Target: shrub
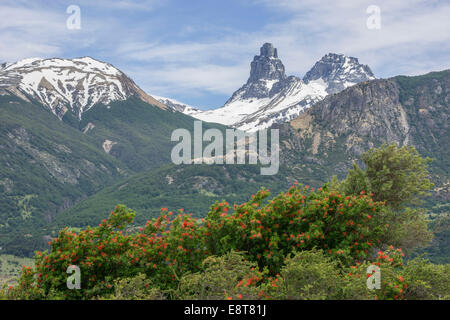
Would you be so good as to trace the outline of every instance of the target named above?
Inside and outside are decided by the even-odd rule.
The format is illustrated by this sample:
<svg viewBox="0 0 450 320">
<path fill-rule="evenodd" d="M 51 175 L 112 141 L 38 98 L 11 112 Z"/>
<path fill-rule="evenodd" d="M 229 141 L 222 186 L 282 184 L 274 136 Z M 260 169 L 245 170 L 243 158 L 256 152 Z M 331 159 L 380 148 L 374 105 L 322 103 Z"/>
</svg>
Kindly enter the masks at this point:
<svg viewBox="0 0 450 320">
<path fill-rule="evenodd" d="M 154 287 L 152 282 L 144 273 L 139 273 L 137 276 L 128 278 L 114 280 L 114 292 L 110 295 L 103 297 L 98 297 L 98 299 L 105 300 L 166 300 L 166 295 L 158 288 Z"/>
<path fill-rule="evenodd" d="M 258 271 L 256 264 L 246 260 L 245 255 L 242 253 L 232 251 L 220 257 L 212 256 L 205 259 L 202 264 L 202 271 L 197 273 L 187 274 L 181 278 L 177 294 L 177 298 L 182 299 L 199 299 L 203 300 L 218 299 L 256 299 L 261 298 L 265 295 L 257 285 L 263 281 L 264 274 Z"/>
<path fill-rule="evenodd" d="M 205 240 L 209 253 L 217 255 L 221 255 L 231 250 L 235 250 L 247 252 L 249 259 L 258 263 L 260 269 L 266 266 L 272 276 L 280 272 L 285 257 L 295 250 L 310 250 L 315 247 L 323 250 L 327 254 L 347 265 L 351 264 L 355 261 L 369 257 L 380 240 L 381 235 L 386 231 L 387 226 L 379 223 L 378 215 L 383 207 L 383 203 L 375 202 L 363 191 L 357 196 L 348 196 L 336 192 L 319 189 L 316 193 L 308 187 L 293 186 L 288 192 L 282 193 L 263 205 L 263 201 L 271 194 L 263 189 L 253 196 L 251 201 L 234 207 L 234 214 L 228 214 L 230 207 L 227 203 L 215 203 L 205 220 L 206 236 Z"/>
<path fill-rule="evenodd" d="M 446 300 L 450 299 L 450 265 L 435 265 L 420 257 L 418 257 L 408 262 L 402 273 L 408 286 L 405 291 L 405 299 L 416 300 L 444 299 Z"/>
<path fill-rule="evenodd" d="M 314 300 L 331 299 L 337 299 L 342 297 L 342 289 L 344 286 L 344 277 L 342 277 L 338 263 L 323 254 L 323 251 L 314 250 L 297 252 L 291 257 L 287 258 L 284 266 L 281 271 L 281 276 L 283 280 L 282 291 L 282 296 L 279 298 L 288 299 Z"/>
</svg>

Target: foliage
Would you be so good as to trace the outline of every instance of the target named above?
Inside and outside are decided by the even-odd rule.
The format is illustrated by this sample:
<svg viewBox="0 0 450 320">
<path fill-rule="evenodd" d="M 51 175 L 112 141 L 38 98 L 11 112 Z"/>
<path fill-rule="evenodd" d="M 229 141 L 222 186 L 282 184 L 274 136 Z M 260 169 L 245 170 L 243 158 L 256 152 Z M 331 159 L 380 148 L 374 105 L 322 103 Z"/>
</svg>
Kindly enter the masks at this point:
<svg viewBox="0 0 450 320">
<path fill-rule="evenodd" d="M 382 203 L 375 202 L 362 191 L 360 196 L 347 196 L 320 188 L 315 192 L 310 190 L 309 186 L 301 187 L 293 186 L 288 192 L 282 193 L 263 206 L 263 201 L 271 194 L 266 190 L 262 189 L 248 202 L 234 207 L 234 212 L 231 216 L 227 213 L 230 207 L 227 202 L 214 204 L 206 219 L 206 227 L 208 231 L 207 246 L 211 253 L 220 255 L 234 249 L 247 252 L 251 260 L 257 261 L 260 267 L 267 266 L 271 275 L 278 273 L 282 266 L 284 257 L 294 250 L 309 250 L 315 247 L 324 249 L 330 255 L 335 257 L 343 263 L 349 263 L 358 259 L 363 259 L 369 255 L 372 248 L 378 244 L 380 237 L 386 227 L 378 224 L 376 217 L 382 207 Z"/>
<path fill-rule="evenodd" d="M 364 278 L 351 277 L 345 274 L 338 262 L 325 255 L 322 250 L 312 250 L 296 252 L 292 257 L 288 256 L 282 269 L 281 274 L 281 288 L 277 298 L 284 299 L 318 300 L 329 299 L 364 299 L 364 296 L 368 296 L 369 292 L 364 281 L 359 281 Z"/>
<path fill-rule="evenodd" d="M 77 233 L 65 228 L 51 243 L 51 252 L 36 253 L 36 268 L 24 268 L 17 286 L 5 289 L 4 295 L 9 299 L 242 299 L 368 299 L 375 297 L 383 299 L 445 298 L 448 294 L 447 266 L 435 267 L 418 260 L 403 266 L 403 250 L 391 247 L 386 251 L 375 252 L 374 246 L 383 230 L 376 221 L 381 205 L 365 195 L 346 197 L 326 190 L 310 191 L 305 187 L 296 186 L 262 206 L 262 201 L 269 193 L 263 189 L 248 202 L 234 208 L 234 213 L 228 216 L 229 205 L 225 202 L 215 204 L 204 222 L 182 213 L 175 216 L 164 207 L 159 218 L 151 220 L 137 232 L 129 227 L 136 213 L 122 206 L 117 206 L 110 216 L 97 227 L 84 229 Z M 369 292 L 365 287 L 366 271 L 370 263 L 381 267 L 383 283 L 381 290 Z M 67 266 L 77 264 L 81 270 L 81 290 L 70 290 L 66 288 Z M 267 221 L 272 221 L 272 227 L 267 227 Z"/>
<path fill-rule="evenodd" d="M 390 225 L 387 231 L 383 236 L 381 241 L 385 244 L 391 244 L 397 247 L 400 247 L 404 249 L 405 253 L 410 254 L 419 248 L 428 246 L 433 238 L 433 233 L 428 229 L 429 220 L 425 209 L 419 208 L 407 208 L 399 212 L 397 212 L 387 207 L 384 211 L 384 217 L 385 223 Z"/>
<path fill-rule="evenodd" d="M 176 298 L 183 299 L 205 300 L 216 299 L 259 299 L 265 297 L 265 293 L 259 285 L 263 279 L 264 273 L 258 271 L 257 265 L 247 260 L 244 254 L 233 251 L 219 257 L 215 256 L 210 256 L 205 259 L 202 264 L 202 271 L 195 273 L 189 273 L 185 275 L 180 279 L 179 288 L 177 289 Z"/>
<path fill-rule="evenodd" d="M 450 214 L 446 212 L 431 216 L 429 226 L 432 231 L 434 235 L 432 242 L 429 246 L 415 252 L 414 251 L 414 255 L 426 254 L 427 258 L 433 263 L 440 264 L 446 264 L 450 263 Z"/>
<path fill-rule="evenodd" d="M 342 181 L 342 186 L 340 186 L 340 190 L 346 194 L 359 194 L 363 190 L 371 192 L 371 186 L 370 181 L 365 171 L 360 168 L 354 163 L 353 168 L 349 170 L 346 179 Z M 336 180 L 335 183 L 336 185 Z"/>
<path fill-rule="evenodd" d="M 407 286 L 401 274 L 401 271 L 403 267 L 403 260 L 404 254 L 401 248 L 396 249 L 392 246 L 389 246 L 388 250 L 384 251 L 378 251 L 376 255 L 372 260 L 364 261 L 355 265 L 350 267 L 349 277 L 356 279 L 366 279 L 371 274 L 367 274 L 367 269 L 371 264 L 380 268 L 381 286 L 379 290 L 373 290 L 376 299 L 395 300 L 404 299 L 404 290 Z"/>
<path fill-rule="evenodd" d="M 422 300 L 424 299 L 428 300 L 433 299 L 443 299 L 450 300 L 450 264 L 440 265 L 432 264 L 420 257 L 419 257 L 409 261 L 403 271 L 405 282 L 409 284 L 404 295 L 406 299 Z"/>
<path fill-rule="evenodd" d="M 222 256 L 235 251 L 244 251 L 246 263 L 258 264 L 253 275 L 258 277 L 259 285 L 272 285 L 284 264 L 284 258 L 295 250 L 310 250 L 316 247 L 325 248 L 325 253 L 341 265 L 347 265 L 368 258 L 384 229 L 375 222 L 382 203 L 373 202 L 369 196 L 363 195 L 350 197 L 320 189 L 314 192 L 308 187 L 293 186 L 288 192 L 282 193 L 264 205 L 263 201 L 269 196 L 269 191 L 262 189 L 249 202 L 234 206 L 234 214 L 228 214 L 229 206 L 227 202 L 216 203 L 203 221 L 181 213 L 174 217 L 173 213 L 163 208 L 160 217 L 147 222 L 138 233 L 126 227 L 132 223 L 135 212 L 119 205 L 97 228 L 89 227 L 77 233 L 66 227 L 50 244 L 50 252 L 37 252 L 34 272 L 35 282 L 31 282 L 30 274 L 26 280 L 26 287 L 20 287 L 19 293 L 32 285 L 33 297 L 78 299 L 111 296 L 115 291 L 115 280 L 134 277 L 142 273 L 151 280 L 152 285 L 173 297 L 180 283 L 193 282 L 199 279 L 198 275 L 186 276 L 187 273 L 194 273 L 207 270 L 213 272 L 214 267 L 220 264 L 220 260 L 204 259 L 212 255 Z M 67 268 L 73 264 L 79 265 L 82 274 L 81 290 L 68 290 L 66 286 Z M 228 294 L 254 295 L 255 291 L 236 291 L 228 290 Z M 237 260 L 235 256 L 230 256 L 226 263 Z M 246 279 L 244 275 L 234 272 L 239 278 Z M 16 293 L 10 297 L 27 297 Z M 182 294 L 197 294 L 187 292 L 182 290 Z M 217 295 L 217 291 L 213 291 L 210 296 Z M 269 296 L 269 292 L 265 289 L 264 294 Z"/>
<path fill-rule="evenodd" d="M 357 194 L 362 190 L 368 190 L 373 196 L 373 200 L 384 201 L 386 207 L 381 215 L 385 224 L 390 226 L 382 239 L 382 244 L 392 244 L 404 248 L 408 253 L 419 247 L 425 247 L 432 239 L 432 233 L 427 229 L 428 221 L 425 209 L 413 208 L 409 206 L 420 204 L 423 197 L 429 195 L 429 191 L 433 186 L 428 177 L 427 165 L 431 159 L 420 157 L 415 148 L 406 146 L 399 148 L 394 144 L 389 145 L 383 145 L 379 148 L 372 149 L 362 155 L 362 159 L 365 165 L 364 171 L 355 164 L 338 188 L 348 194 Z"/>
<path fill-rule="evenodd" d="M 362 159 L 366 166 L 365 172 L 370 184 L 370 191 L 374 193 L 374 200 L 379 201 L 385 201 L 387 205 L 394 209 L 399 210 L 410 204 L 420 204 L 420 198 L 430 195 L 429 191 L 433 186 L 429 179 L 428 164 L 432 160 L 428 158 L 422 158 L 414 147 L 406 146 L 399 148 L 394 144 L 390 145 L 383 145 L 379 148 L 371 149 L 362 155 Z"/>
<path fill-rule="evenodd" d="M 140 273 L 136 276 L 122 279 L 118 279 L 114 280 L 114 291 L 111 295 L 107 295 L 104 297 L 100 296 L 99 299 L 104 300 L 165 300 L 166 296 L 161 290 L 153 286 L 152 282 L 144 273 Z"/>
</svg>

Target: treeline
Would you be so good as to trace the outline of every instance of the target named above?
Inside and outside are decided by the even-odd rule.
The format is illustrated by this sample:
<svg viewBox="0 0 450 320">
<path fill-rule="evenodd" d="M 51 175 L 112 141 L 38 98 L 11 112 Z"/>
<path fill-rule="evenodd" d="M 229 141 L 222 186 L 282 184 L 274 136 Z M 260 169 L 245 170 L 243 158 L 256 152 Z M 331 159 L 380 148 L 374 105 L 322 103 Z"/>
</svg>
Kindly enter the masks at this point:
<svg viewBox="0 0 450 320">
<path fill-rule="evenodd" d="M 427 196 L 432 185 L 428 178 L 427 165 L 430 160 L 421 158 L 413 147 L 383 146 L 363 154 L 364 170 L 355 165 L 342 182 L 335 178 L 317 190 L 296 183 L 288 190 L 270 199 L 270 190 L 262 189 L 247 202 L 232 206 L 225 201 L 214 203 L 205 219 L 199 219 L 183 212 L 174 213 L 162 208 L 160 216 L 139 227 L 131 225 L 136 213 L 119 204 L 100 225 L 76 232 L 66 227 L 50 244 L 50 251 L 35 253 L 35 268 L 24 268 L 16 286 L 3 288 L 2 295 L 4 299 L 446 299 L 450 298 L 450 265 L 435 265 L 420 257 L 406 261 L 408 255 L 431 242 L 432 234 L 428 229 L 425 211 L 419 207 L 421 198 Z M 67 289 L 67 270 L 70 265 L 77 265 L 80 271 L 80 289 Z M 378 271 L 380 276 L 380 287 L 376 288 Z M 375 284 L 375 288 L 368 286 L 368 281 Z"/>
</svg>

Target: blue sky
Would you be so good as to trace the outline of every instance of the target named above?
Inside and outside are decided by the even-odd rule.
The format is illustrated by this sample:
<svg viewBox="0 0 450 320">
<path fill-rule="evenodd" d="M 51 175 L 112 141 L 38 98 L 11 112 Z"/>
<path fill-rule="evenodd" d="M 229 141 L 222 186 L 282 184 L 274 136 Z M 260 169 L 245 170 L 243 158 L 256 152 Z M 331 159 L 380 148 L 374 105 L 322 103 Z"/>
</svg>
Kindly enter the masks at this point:
<svg viewBox="0 0 450 320">
<path fill-rule="evenodd" d="M 450 68 L 450 1 L 416 0 L 395 1 L 391 0 L 345 0 L 337 1 L 301 0 L 183 0 L 94 0 L 46 1 L 0 0 L 0 61 L 12 62 L 27 57 L 71 57 L 88 56 L 111 63 L 133 78 L 137 84 L 150 94 L 171 97 L 189 104 L 206 109 L 220 106 L 247 80 L 251 61 L 264 42 L 271 42 L 275 45 L 289 75 L 303 76 L 319 58 L 329 52 L 342 53 L 359 58 L 360 62 L 369 65 L 377 77 L 384 78 L 400 74 L 413 75 Z M 66 26 L 67 15 L 66 10 L 69 5 L 78 5 L 81 11 L 81 30 L 69 30 Z M 380 7 L 381 29 L 367 29 L 366 22 L 369 16 L 366 10 L 371 4 Z"/>
</svg>

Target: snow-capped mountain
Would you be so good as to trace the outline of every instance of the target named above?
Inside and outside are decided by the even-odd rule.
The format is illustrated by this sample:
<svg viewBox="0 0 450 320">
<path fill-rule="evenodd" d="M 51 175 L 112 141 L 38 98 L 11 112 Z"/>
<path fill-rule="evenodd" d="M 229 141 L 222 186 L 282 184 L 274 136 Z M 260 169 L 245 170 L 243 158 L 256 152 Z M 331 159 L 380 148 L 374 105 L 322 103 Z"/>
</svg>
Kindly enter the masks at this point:
<svg viewBox="0 0 450 320">
<path fill-rule="evenodd" d="M 328 94 L 340 92 L 348 87 L 367 80 L 375 79 L 375 78 L 370 68 L 366 65 L 360 64 L 357 58 L 347 56 L 340 54 L 329 53 L 316 63 L 311 70 L 307 72 L 303 79 L 304 82 L 307 83 L 321 79 L 328 85 L 326 90 Z"/>
<path fill-rule="evenodd" d="M 236 127 L 242 130 L 253 131 L 269 127 L 274 123 L 286 122 L 296 117 L 303 111 L 329 94 L 338 92 L 357 83 L 375 78 L 369 67 L 359 63 L 357 58 L 346 56 L 342 54 L 329 53 L 316 63 L 303 79 L 293 76 L 286 76 L 284 65 L 278 57 L 277 49 L 270 43 L 265 43 L 260 49 L 260 55 L 255 56 L 251 64 L 250 76 L 246 84 L 236 91 L 226 103 L 221 108 L 205 111 L 186 111 L 192 116 L 207 122 L 215 122 Z"/>
<path fill-rule="evenodd" d="M 179 101 L 175 99 L 165 97 L 154 95 L 152 95 L 154 98 L 166 106 L 176 111 L 184 113 L 188 115 L 196 114 L 197 113 L 202 111 L 194 107 Z"/>
<path fill-rule="evenodd" d="M 10 64 L 1 64 L 0 69 L 0 94 L 13 94 L 27 101 L 36 100 L 46 106 L 61 120 L 68 111 L 81 120 L 82 114 L 98 103 L 108 104 L 113 101 L 124 100 L 134 95 L 144 101 L 162 108 L 166 109 L 166 106 L 147 94 L 122 72 L 110 64 L 99 61 L 89 57 L 71 59 L 64 59 L 54 58 L 50 59 L 30 58 Z"/>
</svg>

